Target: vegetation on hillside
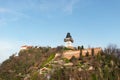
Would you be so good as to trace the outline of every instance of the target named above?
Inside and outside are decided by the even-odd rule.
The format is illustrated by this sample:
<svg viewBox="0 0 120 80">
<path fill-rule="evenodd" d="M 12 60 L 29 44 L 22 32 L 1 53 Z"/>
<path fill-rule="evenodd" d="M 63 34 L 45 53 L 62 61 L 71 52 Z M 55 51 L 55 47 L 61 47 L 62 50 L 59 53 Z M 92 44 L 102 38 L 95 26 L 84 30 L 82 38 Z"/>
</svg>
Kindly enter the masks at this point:
<svg viewBox="0 0 120 80">
<path fill-rule="evenodd" d="M 10 58 L 3 62 L 0 66 L 0 80 L 120 80 L 120 54 L 119 49 L 115 48 L 115 46 L 110 46 L 101 52 L 96 56 L 84 56 L 79 58 L 81 59 L 76 59 L 74 56 L 69 60 L 65 58 L 62 58 L 62 56 L 60 56 L 55 59 L 55 54 L 61 54 L 65 51 L 68 50 L 70 50 L 60 46 L 56 48 L 46 47 L 34 47 L 27 50 L 20 51 L 17 56 L 14 55 L 10 56 Z"/>
</svg>

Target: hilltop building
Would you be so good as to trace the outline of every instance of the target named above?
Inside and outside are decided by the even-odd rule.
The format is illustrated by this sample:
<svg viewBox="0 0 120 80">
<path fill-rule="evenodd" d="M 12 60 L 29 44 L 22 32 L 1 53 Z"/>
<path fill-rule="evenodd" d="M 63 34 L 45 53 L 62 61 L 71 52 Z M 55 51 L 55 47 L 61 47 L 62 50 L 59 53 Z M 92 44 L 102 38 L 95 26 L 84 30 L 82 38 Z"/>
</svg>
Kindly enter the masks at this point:
<svg viewBox="0 0 120 80">
<path fill-rule="evenodd" d="M 73 48 L 72 43 L 75 41 L 71 38 L 73 37 L 69 34 L 71 33 L 67 33 L 66 38 L 64 40 L 65 44 L 66 43 L 65 47 L 69 48 Z"/>
<path fill-rule="evenodd" d="M 34 46 L 29 46 L 25 45 L 20 47 L 22 48 L 19 50 L 26 50 L 32 48 Z"/>
</svg>

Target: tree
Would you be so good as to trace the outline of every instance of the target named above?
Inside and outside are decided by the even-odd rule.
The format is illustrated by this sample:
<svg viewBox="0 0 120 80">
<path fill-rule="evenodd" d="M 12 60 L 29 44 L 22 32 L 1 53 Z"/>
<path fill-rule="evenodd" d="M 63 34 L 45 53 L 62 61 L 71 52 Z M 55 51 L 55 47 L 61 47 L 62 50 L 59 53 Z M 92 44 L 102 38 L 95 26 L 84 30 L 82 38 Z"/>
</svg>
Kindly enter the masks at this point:
<svg viewBox="0 0 120 80">
<path fill-rule="evenodd" d="M 80 48 L 82 47 L 78 46 L 78 50 L 82 49 Z"/>
<path fill-rule="evenodd" d="M 87 51 L 86 53 L 86 57 L 88 57 L 89 56 L 89 52 Z"/>
<path fill-rule="evenodd" d="M 107 46 L 108 47 L 104 49 L 104 53 L 111 55 L 113 55 L 119 58 L 120 60 L 120 49 L 116 47 L 118 46 L 114 44 L 111 44 Z"/>
<path fill-rule="evenodd" d="M 82 44 L 81 49 L 84 49 L 84 46 Z"/>
<path fill-rule="evenodd" d="M 108 54 L 113 54 L 117 52 L 117 45 L 113 44 L 111 44 L 106 47 L 108 48 L 105 48 L 104 52 Z"/>
<path fill-rule="evenodd" d="M 79 59 L 82 59 L 82 49 L 80 49 Z"/>
<path fill-rule="evenodd" d="M 92 48 L 92 56 L 94 56 L 94 48 Z"/>
</svg>

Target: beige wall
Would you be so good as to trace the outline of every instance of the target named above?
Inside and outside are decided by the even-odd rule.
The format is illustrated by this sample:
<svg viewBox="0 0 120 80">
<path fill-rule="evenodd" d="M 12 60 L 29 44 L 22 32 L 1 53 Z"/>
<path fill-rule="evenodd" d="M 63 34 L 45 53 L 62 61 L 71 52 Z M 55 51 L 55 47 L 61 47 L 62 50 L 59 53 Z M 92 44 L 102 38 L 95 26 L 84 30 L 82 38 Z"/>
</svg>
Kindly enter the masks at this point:
<svg viewBox="0 0 120 80">
<path fill-rule="evenodd" d="M 74 51 L 71 50 L 64 52 L 63 55 L 64 58 L 71 59 L 73 55 L 74 56 L 77 58 L 81 57 L 80 56 L 80 50 L 76 50 Z M 86 49 L 82 50 L 82 55 L 85 56 L 88 51 L 89 55 L 92 55 L 92 48 L 88 48 L 90 49 Z M 96 55 L 103 49 L 99 48 L 93 48 L 94 50 L 94 55 Z"/>
<path fill-rule="evenodd" d="M 71 59 L 72 56 L 76 56 L 74 57 L 79 58 L 79 55 L 80 51 L 70 51 L 72 50 L 68 51 L 64 53 L 63 52 L 63 57 L 69 59 Z"/>
</svg>

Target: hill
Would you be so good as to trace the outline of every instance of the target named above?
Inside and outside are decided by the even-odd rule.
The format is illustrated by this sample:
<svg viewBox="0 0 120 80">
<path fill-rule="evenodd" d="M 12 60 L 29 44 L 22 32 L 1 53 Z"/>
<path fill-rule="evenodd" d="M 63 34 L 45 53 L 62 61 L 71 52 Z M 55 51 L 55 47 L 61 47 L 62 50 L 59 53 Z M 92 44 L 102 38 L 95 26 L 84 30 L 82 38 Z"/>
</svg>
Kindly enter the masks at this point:
<svg viewBox="0 0 120 80">
<path fill-rule="evenodd" d="M 62 56 L 60 55 L 67 51 L 68 51 L 72 50 L 61 46 L 60 46 L 55 48 L 47 47 L 32 47 L 26 50 L 21 50 L 18 54 L 18 56 L 15 56 L 15 54 L 11 56 L 10 57 L 10 58 L 3 62 L 0 66 L 0 80 L 120 80 L 120 62 L 119 58 L 114 55 L 115 51 L 110 51 L 110 49 L 106 49 L 100 52 L 99 54 L 95 55 L 90 55 L 82 56 L 78 59 L 75 57 L 74 56 L 70 59 L 65 58 Z"/>
</svg>

